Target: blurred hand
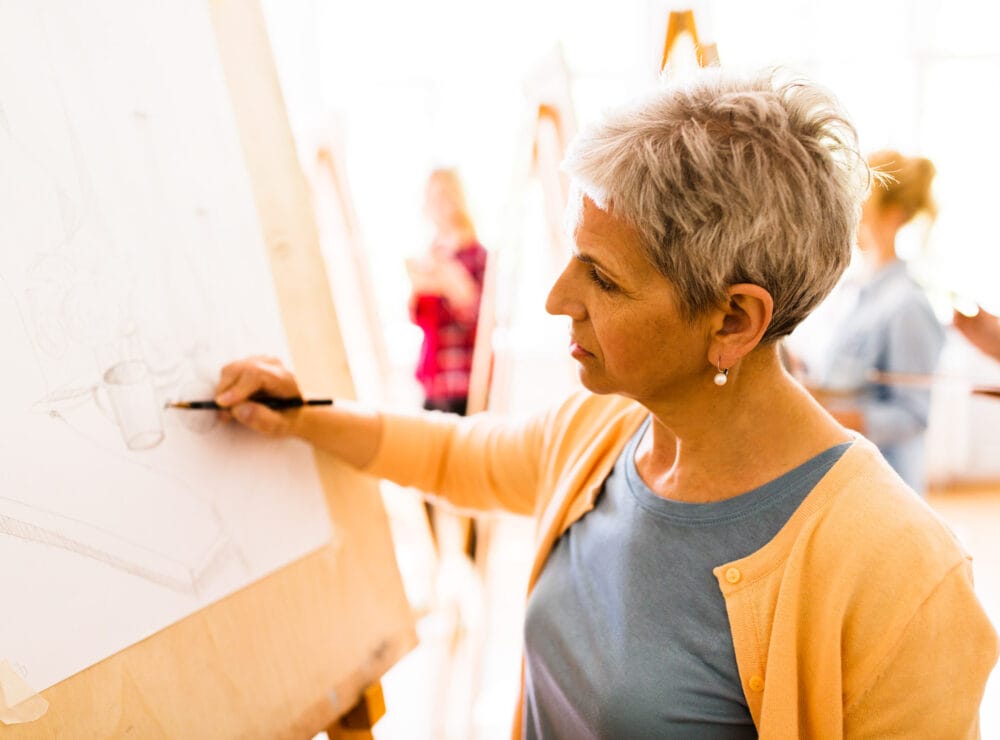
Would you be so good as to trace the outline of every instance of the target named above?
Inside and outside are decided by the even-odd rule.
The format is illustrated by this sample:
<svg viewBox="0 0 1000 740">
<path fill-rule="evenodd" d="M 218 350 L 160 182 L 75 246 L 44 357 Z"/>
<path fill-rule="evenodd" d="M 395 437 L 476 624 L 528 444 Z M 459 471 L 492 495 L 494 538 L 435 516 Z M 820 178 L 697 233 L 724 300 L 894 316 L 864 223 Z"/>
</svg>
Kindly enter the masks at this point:
<svg viewBox="0 0 1000 740">
<path fill-rule="evenodd" d="M 274 436 L 285 436 L 292 433 L 299 409 L 276 411 L 252 401 L 252 396 L 259 395 L 277 398 L 301 398 L 301 392 L 294 376 L 277 358 L 257 356 L 232 362 L 223 368 L 215 392 L 215 402 L 227 410 L 220 413 L 224 419 L 234 418 L 240 423 L 257 432 Z"/>
<path fill-rule="evenodd" d="M 437 261 L 428 256 L 406 259 L 406 267 L 414 292 L 435 295 L 440 293 L 440 282 L 437 272 Z"/>
<path fill-rule="evenodd" d="M 953 314 L 953 325 L 975 346 L 982 351 L 1000 361 L 1000 318 L 980 308 L 975 316 L 968 316 L 956 310 Z"/>
</svg>

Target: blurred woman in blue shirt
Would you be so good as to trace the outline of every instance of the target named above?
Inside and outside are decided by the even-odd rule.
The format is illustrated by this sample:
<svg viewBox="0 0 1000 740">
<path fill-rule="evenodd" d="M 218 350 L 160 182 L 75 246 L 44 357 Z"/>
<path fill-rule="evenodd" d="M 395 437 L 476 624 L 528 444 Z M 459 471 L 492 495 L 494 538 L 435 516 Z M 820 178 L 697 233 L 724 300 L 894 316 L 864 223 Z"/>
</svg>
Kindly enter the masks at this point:
<svg viewBox="0 0 1000 740">
<path fill-rule="evenodd" d="M 900 229 L 919 214 L 936 215 L 930 187 L 936 170 L 929 159 L 904 156 L 895 151 L 879 151 L 868 157 L 871 166 L 886 176 L 876 183 L 864 206 L 857 241 L 864 260 L 864 276 L 857 284 L 843 286 L 855 295 L 846 298 L 846 310 L 824 344 L 817 366 L 809 368 L 809 379 L 820 387 L 819 397 L 839 422 L 863 433 L 879 447 L 889 463 L 915 491 L 925 494 L 924 438 L 929 416 L 930 392 L 927 388 L 898 385 L 886 385 L 875 382 L 879 373 L 930 374 L 935 370 L 944 340 L 943 331 L 922 289 L 908 274 L 905 263 L 896 255 L 896 237 Z"/>
</svg>

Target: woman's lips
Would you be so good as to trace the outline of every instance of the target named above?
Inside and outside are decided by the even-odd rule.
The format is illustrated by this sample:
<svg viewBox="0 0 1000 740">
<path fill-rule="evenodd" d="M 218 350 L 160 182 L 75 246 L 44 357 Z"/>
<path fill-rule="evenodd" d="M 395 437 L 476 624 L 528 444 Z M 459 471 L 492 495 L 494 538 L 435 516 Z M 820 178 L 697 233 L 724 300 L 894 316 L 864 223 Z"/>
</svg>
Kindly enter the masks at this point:
<svg viewBox="0 0 1000 740">
<path fill-rule="evenodd" d="M 583 359 L 589 357 L 593 357 L 593 354 L 588 351 L 578 344 L 575 340 L 571 340 L 570 345 L 570 351 L 572 356 L 576 359 Z"/>
</svg>

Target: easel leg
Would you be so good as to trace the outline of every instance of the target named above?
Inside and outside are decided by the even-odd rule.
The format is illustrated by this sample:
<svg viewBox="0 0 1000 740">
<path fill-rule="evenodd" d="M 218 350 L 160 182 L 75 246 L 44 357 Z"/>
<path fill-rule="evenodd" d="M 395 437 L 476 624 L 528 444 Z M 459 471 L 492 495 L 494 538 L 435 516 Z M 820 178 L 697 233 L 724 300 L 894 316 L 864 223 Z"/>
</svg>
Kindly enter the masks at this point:
<svg viewBox="0 0 1000 740">
<path fill-rule="evenodd" d="M 366 689 L 356 705 L 337 722 L 326 730 L 329 740 L 373 740 L 372 727 L 385 713 L 385 703 L 381 683 L 377 682 Z"/>
<path fill-rule="evenodd" d="M 470 560 L 475 563 L 477 555 L 477 528 L 479 523 L 475 517 L 469 517 L 446 510 L 437 505 L 425 500 L 424 505 L 433 542 L 439 556 L 443 556 L 449 553 L 451 547 L 458 547 Z M 457 539 L 458 543 L 453 543 L 451 539 Z"/>
</svg>

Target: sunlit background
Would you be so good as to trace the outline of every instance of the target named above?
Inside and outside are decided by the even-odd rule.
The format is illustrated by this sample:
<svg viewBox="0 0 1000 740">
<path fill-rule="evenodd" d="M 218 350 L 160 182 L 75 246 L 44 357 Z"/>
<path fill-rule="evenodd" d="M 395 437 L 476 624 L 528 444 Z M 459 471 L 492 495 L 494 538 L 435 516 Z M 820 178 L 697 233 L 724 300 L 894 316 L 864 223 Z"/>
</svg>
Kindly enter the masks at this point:
<svg viewBox="0 0 1000 740">
<path fill-rule="evenodd" d="M 988 223 L 997 196 L 992 176 L 1000 170 L 1000 150 L 990 143 L 1000 114 L 1000 5 L 969 0 L 886 0 L 876 3 L 849 0 L 833 3 L 715 1 L 684 5 L 633 0 L 614 3 L 546 0 L 382 2 L 285 1 L 264 3 L 289 113 L 296 133 L 306 140 L 323 128 L 335 127 L 345 147 L 347 170 L 369 253 L 380 265 L 379 305 L 389 324 L 400 312 L 406 287 L 401 257 L 422 250 L 429 234 L 420 214 L 423 183 L 432 165 L 456 165 L 464 175 L 482 239 L 487 246 L 499 240 L 520 133 L 531 111 L 523 89 L 532 71 L 558 44 L 570 71 L 573 102 L 581 123 L 655 84 L 669 10 L 693 6 L 701 39 L 717 43 L 723 65 L 747 70 L 780 63 L 802 71 L 834 90 L 853 116 L 865 151 L 890 147 L 932 158 L 939 172 L 934 188 L 941 214 L 928 239 L 921 269 L 937 289 L 957 291 L 997 309 L 998 239 Z M 910 244 L 906 254 L 916 256 L 920 244 Z"/>
<path fill-rule="evenodd" d="M 994 143 L 1000 108 L 1000 4 L 969 0 L 901 0 L 817 2 L 722 0 L 683 4 L 636 0 L 611 3 L 592 0 L 425 0 L 421 2 L 337 2 L 318 0 L 265 0 L 264 7 L 286 101 L 307 174 L 314 169 L 316 146 L 334 147 L 357 217 L 357 237 L 366 257 L 381 336 L 372 336 L 351 297 L 337 301 L 352 361 L 362 364 L 381 345 L 389 375 L 355 369 L 359 394 L 372 400 L 417 405 L 421 396 L 412 376 L 421 334 L 408 320 L 405 258 L 424 251 L 431 234 L 421 212 L 424 182 L 432 166 L 457 166 L 464 179 L 481 241 L 490 250 L 516 251 L 519 281 L 510 328 L 526 356 L 566 331 L 541 308 L 546 286 L 556 268 L 547 239 L 540 187 L 525 178 L 536 106 L 530 95 L 540 70 L 562 55 L 576 119 L 582 126 L 608 108 L 656 85 L 669 11 L 692 7 L 702 42 L 715 42 L 723 66 L 748 70 L 780 63 L 802 72 L 834 90 L 854 119 L 865 151 L 887 148 L 931 158 L 938 170 L 934 190 L 940 213 L 932 228 L 920 222 L 907 230 L 900 248 L 946 323 L 954 294 L 975 300 L 995 313 L 1000 312 L 1000 236 L 994 225 L 1000 152 Z M 939 484 L 1000 479 L 1000 403 L 936 388 L 930 441 L 930 477 Z M 949 333 L 941 371 L 996 382 L 1000 370 Z M 453 736 L 503 737 L 507 707 L 498 699 L 496 717 L 447 731 Z M 340 268 L 331 267 L 335 291 Z"/>
<path fill-rule="evenodd" d="M 574 112 L 581 125 L 656 83 L 669 11 L 692 6 L 702 42 L 716 42 L 723 65 L 741 70 L 784 64 L 832 88 L 854 118 L 864 151 L 887 148 L 931 158 L 938 170 L 934 191 L 941 214 L 931 230 L 921 221 L 901 233 L 900 249 L 945 321 L 953 294 L 974 300 L 997 313 L 1000 308 L 1000 238 L 989 222 L 997 194 L 992 175 L 1000 170 L 1000 153 L 990 138 L 1000 115 L 1000 40 L 1000 5 L 971 1 L 898 0 L 825 3 L 716 1 L 687 5 L 635 0 L 613 3 L 552 0 L 384 2 L 285 1 L 263 2 L 290 117 L 306 161 L 319 141 L 335 141 L 356 211 L 363 247 L 373 271 L 375 309 L 384 328 L 385 354 L 394 373 L 393 394 L 418 392 L 409 376 L 421 336 L 407 318 L 404 259 L 425 249 L 431 233 L 421 214 L 423 186 L 432 166 L 457 166 L 464 179 L 481 240 L 488 249 L 521 250 L 528 257 L 518 276 L 539 283 L 519 295 L 518 310 L 535 314 L 522 344 L 539 343 L 554 330 L 540 307 L 553 265 L 530 257 L 546 253 L 539 191 L 514 181 L 526 155 L 525 135 L 536 113 L 529 92 L 540 67 L 556 53 L 565 59 Z M 939 453 L 931 465 L 931 478 L 1000 474 L 1000 464 L 978 442 L 981 422 L 973 422 L 959 452 Z M 994 368 L 950 341 L 941 364 L 945 371 L 963 367 L 989 379 Z M 359 393 L 378 398 L 386 387 L 368 387 L 362 379 Z M 353 303 L 348 301 L 341 321 L 349 323 Z M 1000 416 L 975 409 L 992 425 Z M 358 363 L 365 352 L 351 352 Z"/>
</svg>

